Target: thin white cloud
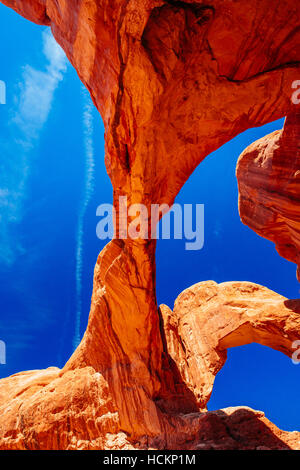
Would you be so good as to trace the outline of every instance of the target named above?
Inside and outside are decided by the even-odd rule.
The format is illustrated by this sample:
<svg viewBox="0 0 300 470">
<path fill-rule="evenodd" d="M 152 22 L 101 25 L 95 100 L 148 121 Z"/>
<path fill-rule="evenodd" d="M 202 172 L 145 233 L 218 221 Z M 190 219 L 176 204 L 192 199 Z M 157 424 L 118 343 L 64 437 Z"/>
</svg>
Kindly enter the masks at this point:
<svg viewBox="0 0 300 470">
<path fill-rule="evenodd" d="M 85 160 L 85 169 L 84 194 L 79 212 L 76 241 L 76 306 L 75 331 L 73 341 L 73 348 L 76 349 L 80 342 L 80 328 L 82 312 L 82 285 L 83 263 L 83 247 L 84 225 L 85 214 L 94 190 L 94 169 L 95 165 L 94 156 L 93 134 L 94 130 L 93 121 L 93 105 L 90 97 L 85 89 L 83 89 L 84 103 L 83 120 L 84 138 Z"/>
<path fill-rule="evenodd" d="M 57 44 L 49 30 L 43 32 L 43 52 L 47 62 L 45 71 L 37 70 L 28 65 L 24 66 L 23 81 L 21 85 L 21 94 L 17 111 L 13 121 L 25 135 L 28 144 L 32 143 L 33 140 L 37 139 L 40 131 L 46 122 L 51 109 L 54 93 L 66 70 L 67 64 L 66 56 L 62 50 Z"/>
<path fill-rule="evenodd" d="M 6 126 L 2 125 L 3 136 L 6 132 L 6 137 L 0 139 L 0 262 L 9 265 L 13 263 L 22 250 L 22 246 L 15 232 L 16 224 L 21 222 L 24 202 L 33 153 L 34 146 L 38 143 L 39 135 L 47 120 L 51 109 L 55 91 L 62 80 L 67 67 L 67 60 L 65 54 L 54 39 L 49 29 L 43 31 L 42 36 L 44 63 L 41 71 L 26 64 L 23 68 L 22 78 L 19 83 L 18 92 L 14 98 L 14 103 Z"/>
</svg>

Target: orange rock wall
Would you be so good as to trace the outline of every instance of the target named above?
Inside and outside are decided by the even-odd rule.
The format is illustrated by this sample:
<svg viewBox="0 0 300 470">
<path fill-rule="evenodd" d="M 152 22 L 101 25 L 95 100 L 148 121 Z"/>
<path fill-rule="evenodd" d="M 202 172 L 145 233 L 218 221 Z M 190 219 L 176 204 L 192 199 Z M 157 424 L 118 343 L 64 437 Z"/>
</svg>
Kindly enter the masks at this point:
<svg viewBox="0 0 300 470">
<path fill-rule="evenodd" d="M 284 129 L 273 133 L 259 140 L 246 149 L 240 157 L 237 166 L 237 175 L 239 186 L 239 210 L 242 221 L 261 236 L 274 242 L 278 253 L 288 260 L 298 265 L 297 276 L 300 281 L 300 105 L 296 105 L 294 114 L 289 114 L 285 122 Z"/>
<path fill-rule="evenodd" d="M 50 25 L 55 38 L 63 48 L 91 95 L 103 119 L 105 130 L 106 167 L 114 188 L 114 203 L 118 215 L 118 196 L 127 196 L 128 204 L 142 203 L 149 207 L 153 203 L 172 203 L 183 185 L 198 164 L 211 152 L 247 128 L 263 124 L 292 112 L 291 83 L 299 77 L 299 40 L 300 4 L 290 0 L 284 0 L 274 6 L 273 0 L 234 1 L 228 0 L 208 0 L 205 4 L 187 1 L 139 0 L 2 0 L 5 4 L 35 23 Z M 5 448 L 120 448 L 132 443 L 159 448 L 177 446 L 185 448 L 187 441 L 199 441 L 199 424 L 205 418 L 197 412 L 205 403 L 212 385 L 203 386 L 196 385 L 197 363 L 188 377 L 169 351 L 168 334 L 163 331 L 155 296 L 155 241 L 113 240 L 100 254 L 95 268 L 93 293 L 89 323 L 82 342 L 62 371 L 54 370 L 25 374 L 0 381 L 0 402 L 3 412 L 0 418 L 0 447 Z M 17 380 L 17 394 L 7 395 Z M 194 342 L 191 349 L 199 347 Z"/>
</svg>

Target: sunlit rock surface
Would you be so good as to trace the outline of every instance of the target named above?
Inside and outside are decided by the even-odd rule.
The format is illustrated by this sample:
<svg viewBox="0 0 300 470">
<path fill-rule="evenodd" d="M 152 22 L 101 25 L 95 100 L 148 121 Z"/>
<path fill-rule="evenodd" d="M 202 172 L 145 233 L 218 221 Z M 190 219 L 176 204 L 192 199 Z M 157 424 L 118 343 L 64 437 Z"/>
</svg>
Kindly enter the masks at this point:
<svg viewBox="0 0 300 470">
<path fill-rule="evenodd" d="M 188 387 L 197 399 L 200 407 L 204 409 L 211 395 L 214 381 L 216 375 L 225 363 L 227 356 L 226 350 L 231 347 L 241 346 L 251 343 L 258 343 L 280 351 L 290 357 L 296 352 L 294 342 L 300 337 L 300 300 L 290 300 L 262 286 L 247 282 L 227 282 L 220 284 L 208 280 L 195 285 L 182 292 L 176 300 L 173 312 L 166 306 L 159 307 L 164 319 L 168 350 L 172 358 L 179 367 L 180 373 Z"/>
<path fill-rule="evenodd" d="M 152 426 L 153 432 L 148 435 L 129 435 L 123 431 L 120 418 L 121 402 L 127 407 L 126 401 L 129 396 L 123 383 L 119 384 L 118 397 L 114 397 L 108 382 L 97 370 L 99 366 L 95 355 L 93 365 L 78 365 L 73 370 L 52 368 L 42 371 L 24 372 L 0 381 L 0 449 L 148 449 L 255 449 L 259 448 L 300 449 L 300 432 L 283 432 L 267 420 L 263 413 L 246 408 L 230 408 L 213 412 L 206 412 L 206 405 L 210 397 L 215 376 L 225 363 L 227 348 L 255 342 L 271 347 L 290 356 L 294 353 L 293 342 L 300 338 L 300 301 L 290 301 L 262 286 L 245 282 L 228 282 L 219 285 L 212 281 L 197 284 L 184 291 L 176 300 L 173 313 L 166 305 L 160 307 L 165 345 L 169 353 L 167 367 L 171 376 L 177 378 L 178 396 L 173 399 L 179 401 L 180 397 L 191 395 L 195 401 L 195 409 L 185 413 L 183 403 L 181 412 L 170 409 L 162 412 L 160 402 L 145 414 L 136 401 L 129 404 L 134 408 L 137 421 L 144 420 L 148 427 Z"/>
<path fill-rule="evenodd" d="M 237 169 L 237 175 L 239 186 L 239 210 L 242 221 L 261 236 L 274 242 L 277 250 L 280 255 L 298 265 L 297 276 L 300 281 L 300 139 L 300 105 L 297 104 L 295 112 L 286 118 L 284 129 L 273 133 L 261 139 L 248 147 L 239 158 Z"/>
<path fill-rule="evenodd" d="M 273 0 L 242 1 L 210 0 L 205 3 L 149 0 L 2 0 L 31 21 L 49 26 L 90 93 L 103 119 L 105 130 L 106 167 L 114 188 L 114 206 L 119 215 L 119 196 L 127 196 L 128 204 L 143 203 L 149 209 L 152 203 L 172 204 L 180 189 L 196 167 L 207 155 L 244 130 L 293 113 L 295 108 L 291 101 L 292 83 L 299 78 L 300 3 L 293 0 L 284 0 L 275 4 Z M 0 381 L 0 448 L 125 448 L 132 445 L 155 448 L 210 448 L 217 445 L 221 448 L 296 447 L 300 436 L 281 432 L 258 413 L 247 410 L 227 410 L 199 415 L 210 393 L 213 377 L 203 385 L 203 364 L 197 372 L 196 352 L 202 343 L 193 339 L 202 333 L 196 329 L 189 337 L 187 350 L 181 349 L 167 328 L 164 333 L 155 295 L 155 240 L 113 240 L 100 254 L 95 268 L 93 293 L 89 323 L 82 342 L 62 371 L 56 369 L 22 374 Z M 224 358 L 225 342 L 215 364 L 216 372 Z M 173 360 L 173 351 L 177 346 L 180 362 Z M 232 331 L 239 330 L 238 322 L 233 316 Z M 187 333 L 179 320 L 179 336 Z M 276 326 L 274 336 L 280 335 L 280 328 Z M 252 325 L 249 338 L 255 338 Z M 215 319 L 223 325 L 224 318 Z"/>
</svg>

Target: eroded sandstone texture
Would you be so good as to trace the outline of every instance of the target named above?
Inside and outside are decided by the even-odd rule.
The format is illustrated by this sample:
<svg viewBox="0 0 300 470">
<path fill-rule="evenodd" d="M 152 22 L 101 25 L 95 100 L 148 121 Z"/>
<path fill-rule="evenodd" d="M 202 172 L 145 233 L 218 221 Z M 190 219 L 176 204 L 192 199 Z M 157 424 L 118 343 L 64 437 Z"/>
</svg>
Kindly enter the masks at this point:
<svg viewBox="0 0 300 470">
<path fill-rule="evenodd" d="M 213 312 L 214 320 L 208 321 L 205 316 L 214 305 L 200 287 L 193 296 L 203 302 L 203 311 L 179 298 L 173 314 L 164 307 L 158 312 L 155 294 L 155 241 L 121 239 L 117 225 L 115 238 L 100 254 L 95 269 L 94 286 L 89 323 L 82 342 L 64 368 L 20 374 L 0 381 L 0 448 L 64 449 L 77 448 L 123 448 L 127 446 L 162 448 L 256 448 L 262 445 L 269 448 L 300 447 L 298 434 L 281 432 L 260 414 L 247 409 L 225 410 L 214 413 L 201 412 L 209 397 L 215 375 L 224 362 L 226 347 L 257 340 L 290 354 L 290 341 L 297 336 L 298 312 L 262 288 L 232 284 L 226 288 L 209 283 L 204 285 L 204 291 L 213 291 L 218 312 Z M 229 0 L 188 1 L 138 0 L 1 0 L 31 21 L 49 26 L 89 91 L 103 119 L 106 131 L 106 167 L 114 188 L 114 202 L 117 213 L 119 196 L 127 196 L 128 204 L 143 203 L 149 208 L 152 203 L 172 204 L 180 189 L 195 168 L 209 153 L 249 127 L 261 125 L 295 111 L 291 101 L 291 85 L 299 76 L 300 28 L 300 3 L 293 0 L 258 0 L 233 2 Z M 252 303 L 247 303 L 246 288 L 251 290 Z M 206 328 L 211 342 L 207 343 L 201 330 Z M 233 307 L 235 295 L 242 306 Z M 256 315 L 258 321 L 252 322 L 249 311 Z M 190 322 L 186 328 L 182 315 Z M 270 300 L 271 319 L 267 305 Z"/>
<path fill-rule="evenodd" d="M 109 383 L 97 370 L 97 366 L 79 366 L 71 370 L 52 368 L 42 371 L 24 372 L 0 381 L 0 448 L 21 449 L 49 448 L 54 449 L 130 449 L 134 448 L 205 449 L 254 449 L 259 448 L 300 449 L 300 434 L 281 431 L 264 417 L 263 413 L 246 408 L 231 408 L 207 413 L 205 409 L 211 393 L 215 376 L 225 363 L 227 348 L 254 342 L 269 346 L 290 356 L 294 351 L 292 344 L 295 339 L 299 339 L 300 321 L 300 301 L 291 301 L 259 285 L 243 282 L 228 282 L 219 285 L 212 281 L 200 283 L 184 291 L 176 300 L 173 313 L 166 305 L 160 307 L 165 348 L 169 352 L 168 367 L 173 376 L 177 379 L 178 395 L 173 398 L 177 407 L 181 396 L 189 396 L 195 407 L 188 414 L 183 403 L 181 412 L 169 410 L 163 413 L 158 402 L 153 408 L 151 417 L 154 423 L 146 422 L 143 426 L 157 426 L 156 431 L 145 435 L 131 435 L 123 431 L 119 415 L 123 412 L 120 404 L 126 397 L 123 387 L 133 387 L 130 383 L 119 383 L 120 402 L 113 400 Z M 137 421 L 148 419 L 136 401 L 129 404 L 134 407 Z"/>
<path fill-rule="evenodd" d="M 300 104 L 295 111 L 286 118 L 284 129 L 273 133 L 259 140 L 246 149 L 240 157 L 237 166 L 237 175 L 239 186 L 239 210 L 242 221 L 262 236 L 274 242 L 277 250 L 280 255 L 298 265 L 297 275 L 300 282 Z"/>
<path fill-rule="evenodd" d="M 173 313 L 167 306 L 160 306 L 164 322 L 169 354 L 178 365 L 181 374 L 189 388 L 198 401 L 200 408 L 205 409 L 211 394 L 215 377 L 225 363 L 227 355 L 226 349 L 255 342 L 273 348 L 291 357 L 294 351 L 293 342 L 299 338 L 300 316 L 300 300 L 290 300 L 263 287 L 252 283 L 244 282 L 229 282 L 218 284 L 212 281 L 207 281 L 195 285 L 183 291 L 176 300 Z"/>
</svg>

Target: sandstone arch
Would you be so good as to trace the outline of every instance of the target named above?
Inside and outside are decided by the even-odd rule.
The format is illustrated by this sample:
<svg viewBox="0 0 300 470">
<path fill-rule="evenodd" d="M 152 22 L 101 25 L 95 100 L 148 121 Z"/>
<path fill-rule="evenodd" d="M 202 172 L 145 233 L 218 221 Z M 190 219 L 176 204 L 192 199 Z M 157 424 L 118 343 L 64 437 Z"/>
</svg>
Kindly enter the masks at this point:
<svg viewBox="0 0 300 470">
<path fill-rule="evenodd" d="M 160 307 L 164 320 L 169 352 L 176 363 L 181 365 L 180 371 L 188 386 L 199 400 L 199 406 L 204 410 L 212 392 L 215 376 L 224 365 L 227 357 L 226 349 L 255 342 L 277 350 L 291 357 L 295 351 L 293 344 L 298 338 L 300 333 L 300 300 L 290 300 L 262 286 L 247 282 L 226 282 L 219 285 L 213 281 L 206 281 L 195 285 L 182 292 L 176 300 L 173 312 L 166 306 Z"/>
<path fill-rule="evenodd" d="M 247 128 L 263 124 L 294 112 L 291 100 L 291 83 L 299 77 L 299 34 L 300 6 L 292 0 L 277 1 L 263 0 L 233 2 L 229 0 L 210 0 L 205 2 L 150 0 L 80 0 L 71 3 L 66 0 L 2 0 L 5 4 L 32 21 L 49 26 L 89 91 L 102 117 L 106 131 L 106 167 L 114 188 L 114 205 L 118 214 L 118 196 L 127 195 L 128 204 L 143 203 L 148 207 L 153 203 L 172 204 L 181 187 L 199 163 L 211 152 Z M 162 447 L 178 445 L 185 447 L 185 440 L 196 441 L 202 416 L 197 413 L 202 397 L 192 393 L 179 364 L 174 363 L 163 333 L 155 296 L 155 241 L 135 240 L 113 240 L 101 253 L 95 268 L 94 287 L 89 324 L 82 342 L 62 371 L 56 369 L 20 374 L 0 382 L 0 448 L 90 448 L 121 447 L 128 444 Z"/>
</svg>

